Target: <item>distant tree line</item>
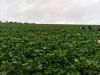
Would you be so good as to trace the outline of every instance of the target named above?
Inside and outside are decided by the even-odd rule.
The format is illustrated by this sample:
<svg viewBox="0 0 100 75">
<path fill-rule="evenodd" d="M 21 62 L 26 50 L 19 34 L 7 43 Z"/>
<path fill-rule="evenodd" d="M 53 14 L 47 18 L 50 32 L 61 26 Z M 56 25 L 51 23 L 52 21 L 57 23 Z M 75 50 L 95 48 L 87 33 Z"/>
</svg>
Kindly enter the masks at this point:
<svg viewBox="0 0 100 75">
<path fill-rule="evenodd" d="M 17 22 L 7 21 L 4 22 L 0 21 L 0 23 L 11 23 L 22 24 L 35 24 L 37 23 L 33 23 L 23 22 L 25 23 L 21 22 Z"/>
<path fill-rule="evenodd" d="M 80 29 L 83 30 L 89 29 L 87 30 L 93 30 L 93 26 L 80 26 Z M 100 27 L 97 27 L 96 30 L 99 31 L 100 31 Z"/>
</svg>

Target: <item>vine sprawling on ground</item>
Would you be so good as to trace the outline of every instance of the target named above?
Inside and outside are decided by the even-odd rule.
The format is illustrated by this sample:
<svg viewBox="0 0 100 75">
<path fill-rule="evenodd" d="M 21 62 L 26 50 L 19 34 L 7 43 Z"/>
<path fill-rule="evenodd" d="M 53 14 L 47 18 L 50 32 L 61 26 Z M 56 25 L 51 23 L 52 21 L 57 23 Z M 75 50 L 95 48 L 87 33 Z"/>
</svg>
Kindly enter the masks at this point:
<svg viewBox="0 0 100 75">
<path fill-rule="evenodd" d="M 100 32 L 96 31 L 96 28 L 98 28 L 98 26 L 92 26 L 93 29 L 92 30 L 84 29 L 80 29 L 80 26 L 76 26 L 70 25 L 72 26 L 66 25 L 46 25 L 30 24 L 26 24 L 8 23 L 1 23 L 0 26 L 0 75 L 100 75 L 100 44 L 96 42 L 100 37 Z"/>
</svg>

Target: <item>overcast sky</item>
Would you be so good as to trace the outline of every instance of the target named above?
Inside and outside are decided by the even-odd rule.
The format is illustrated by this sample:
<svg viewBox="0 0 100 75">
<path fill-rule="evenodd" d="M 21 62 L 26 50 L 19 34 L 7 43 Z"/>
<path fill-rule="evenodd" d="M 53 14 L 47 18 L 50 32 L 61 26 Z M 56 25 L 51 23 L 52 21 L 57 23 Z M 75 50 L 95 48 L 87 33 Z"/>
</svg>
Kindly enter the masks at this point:
<svg viewBox="0 0 100 75">
<path fill-rule="evenodd" d="M 5 21 L 15 21 L 28 22 L 45 23 L 64 23 L 62 24 L 67 23 L 75 23 L 92 24 L 100 24 L 100 0 L 0 0 L 0 20 Z"/>
</svg>

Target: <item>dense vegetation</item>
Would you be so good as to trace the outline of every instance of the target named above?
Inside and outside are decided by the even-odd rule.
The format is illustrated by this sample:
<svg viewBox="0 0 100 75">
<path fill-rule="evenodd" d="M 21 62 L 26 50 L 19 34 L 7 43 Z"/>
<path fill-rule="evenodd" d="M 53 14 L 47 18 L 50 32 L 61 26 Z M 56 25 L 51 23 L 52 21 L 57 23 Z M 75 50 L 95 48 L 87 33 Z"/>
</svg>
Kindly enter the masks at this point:
<svg viewBox="0 0 100 75">
<path fill-rule="evenodd" d="M 100 75 L 100 44 L 96 42 L 100 37 L 100 32 L 95 30 L 99 26 L 92 26 L 93 29 L 91 30 L 86 29 L 80 30 L 80 26 L 56 25 L 50 25 L 26 24 L 8 23 L 1 23 L 0 26 L 0 75 Z"/>
</svg>

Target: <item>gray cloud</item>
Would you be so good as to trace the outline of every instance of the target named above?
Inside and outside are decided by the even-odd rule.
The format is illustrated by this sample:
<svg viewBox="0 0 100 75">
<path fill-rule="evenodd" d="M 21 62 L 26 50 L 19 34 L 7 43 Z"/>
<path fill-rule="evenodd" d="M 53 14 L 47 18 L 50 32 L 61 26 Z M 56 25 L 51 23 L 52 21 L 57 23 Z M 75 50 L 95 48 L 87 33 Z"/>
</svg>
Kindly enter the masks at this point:
<svg viewBox="0 0 100 75">
<path fill-rule="evenodd" d="M 100 8 L 100 1 L 98 0 L 0 0 L 0 20 L 5 21 L 7 20 L 12 21 L 32 22 L 43 23 L 83 23 L 90 24 L 88 23 L 96 24 L 100 24 L 100 14 L 99 16 L 100 11 L 99 6 Z"/>
</svg>

